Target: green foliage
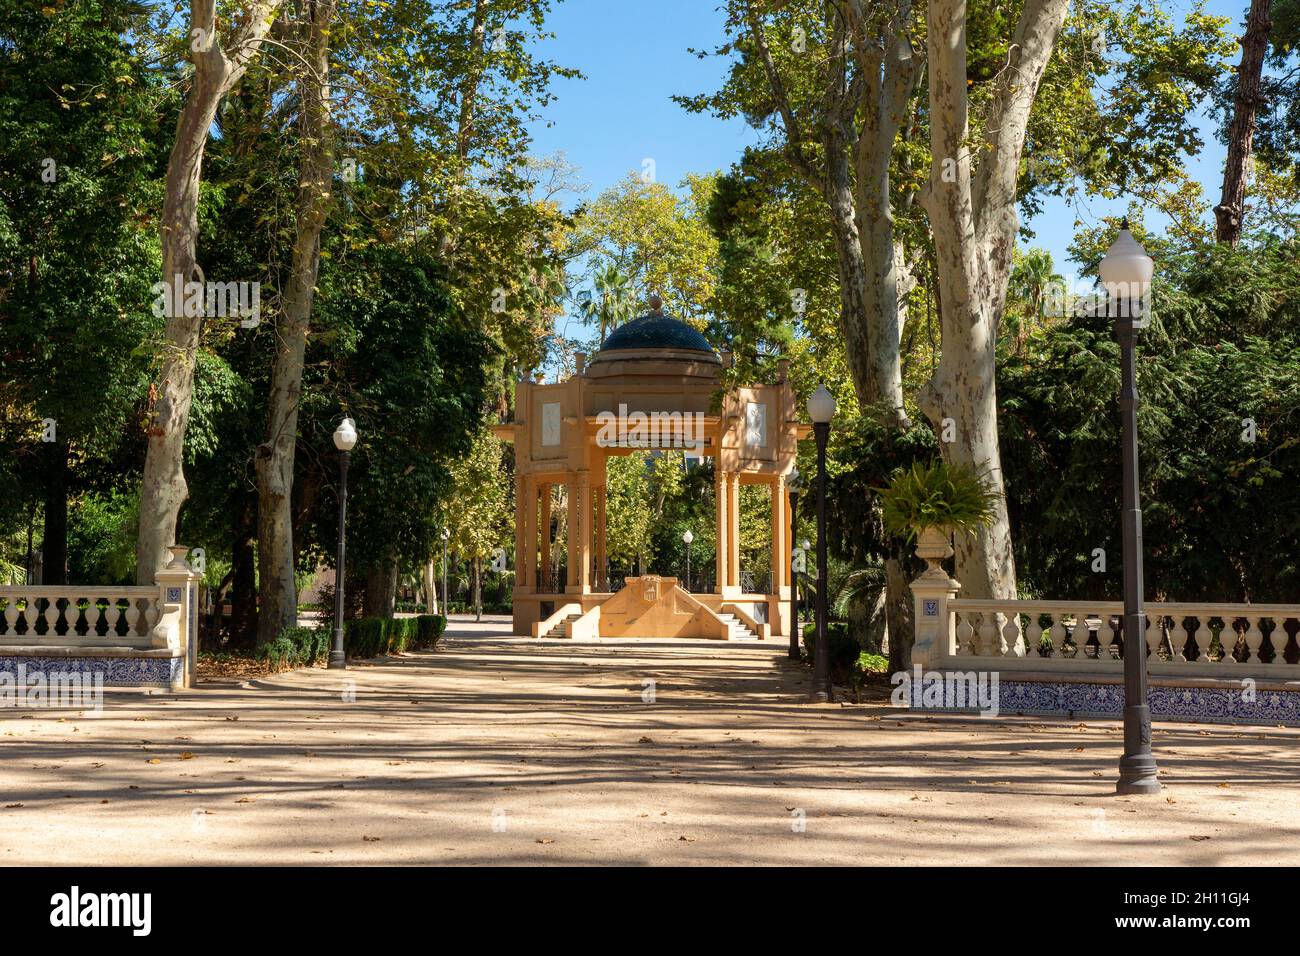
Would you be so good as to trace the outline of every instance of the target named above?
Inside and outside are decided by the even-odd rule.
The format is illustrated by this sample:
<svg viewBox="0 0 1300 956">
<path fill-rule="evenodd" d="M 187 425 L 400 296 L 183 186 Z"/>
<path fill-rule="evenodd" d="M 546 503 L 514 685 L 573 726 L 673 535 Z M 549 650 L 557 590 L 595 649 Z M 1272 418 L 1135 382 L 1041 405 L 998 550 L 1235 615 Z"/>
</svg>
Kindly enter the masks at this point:
<svg viewBox="0 0 1300 956">
<path fill-rule="evenodd" d="M 991 521 L 998 494 L 990 489 L 985 479 L 973 469 L 936 459 L 928 464 L 914 463 L 910 469 L 901 469 L 894 475 L 887 488 L 878 489 L 882 503 L 882 519 L 887 530 L 911 539 L 921 531 L 931 529 L 955 530 L 971 534 Z"/>
<path fill-rule="evenodd" d="M 115 584 L 132 585 L 134 580 L 136 523 L 138 519 L 138 498 L 134 492 L 111 492 L 104 494 L 90 493 L 77 498 L 70 509 L 69 522 L 69 581 L 76 583 Z"/>
<path fill-rule="evenodd" d="M 1234 249 L 1214 245 L 1199 254 L 1174 257 L 1159 266 L 1152 325 L 1141 333 L 1138 346 L 1139 428 L 1145 579 L 1149 599 L 1284 602 L 1300 588 L 1300 443 L 1293 426 L 1300 416 L 1300 257 L 1293 242 Z M 1024 361 L 1004 363 L 999 370 L 1000 435 L 1017 563 L 1026 593 L 1117 599 L 1122 592 L 1119 384 L 1119 352 L 1110 318 L 1080 314 L 1029 337 Z M 1105 572 L 1093 571 L 1097 547 L 1106 551 Z"/>
<path fill-rule="evenodd" d="M 443 615 L 421 615 L 411 618 L 364 618 L 345 621 L 344 631 L 345 651 L 348 657 L 362 659 L 420 649 L 433 649 L 445 631 L 446 619 Z"/>
<path fill-rule="evenodd" d="M 330 650 L 331 638 L 330 631 L 326 627 L 314 628 L 298 626 L 283 629 L 276 639 L 262 646 L 258 651 L 258 657 L 270 664 L 273 669 L 280 670 L 303 666 L 311 666 L 319 661 L 327 659 Z"/>
</svg>

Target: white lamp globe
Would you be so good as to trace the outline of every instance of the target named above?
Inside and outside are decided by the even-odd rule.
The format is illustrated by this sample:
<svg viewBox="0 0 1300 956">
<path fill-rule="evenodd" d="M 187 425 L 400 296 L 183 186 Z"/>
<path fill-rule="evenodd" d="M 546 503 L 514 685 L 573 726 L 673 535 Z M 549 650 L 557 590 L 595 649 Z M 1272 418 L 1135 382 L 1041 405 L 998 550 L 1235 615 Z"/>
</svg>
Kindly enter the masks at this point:
<svg viewBox="0 0 1300 956">
<path fill-rule="evenodd" d="M 683 535 L 682 539 L 685 544 L 689 545 L 693 542 L 694 538 L 692 531 L 687 529 Z"/>
<path fill-rule="evenodd" d="M 337 449 L 344 452 L 349 452 L 356 445 L 358 438 L 353 419 L 345 417 L 336 429 L 333 435 L 333 440 Z"/>
<path fill-rule="evenodd" d="M 823 383 L 810 397 L 807 404 L 809 416 L 812 421 L 820 424 L 829 423 L 834 416 L 836 409 L 836 404 L 833 396 Z"/>
<path fill-rule="evenodd" d="M 1099 264 L 1099 275 L 1113 302 L 1124 300 L 1135 302 L 1146 296 L 1154 273 L 1154 263 L 1129 230 L 1127 220 L 1124 220 L 1122 227 Z"/>
</svg>

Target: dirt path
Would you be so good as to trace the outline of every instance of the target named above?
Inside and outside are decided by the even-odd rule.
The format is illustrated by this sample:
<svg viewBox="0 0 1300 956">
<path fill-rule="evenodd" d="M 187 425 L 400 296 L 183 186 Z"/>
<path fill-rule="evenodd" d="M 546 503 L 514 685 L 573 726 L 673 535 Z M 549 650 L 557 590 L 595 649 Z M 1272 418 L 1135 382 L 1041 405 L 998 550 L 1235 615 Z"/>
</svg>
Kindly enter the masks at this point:
<svg viewBox="0 0 1300 956">
<path fill-rule="evenodd" d="M 1121 738 L 1116 723 L 910 716 L 884 706 L 806 705 L 807 672 L 786 662 L 781 644 L 566 643 L 506 638 L 503 618 L 479 626 L 458 621 L 441 650 L 339 672 L 309 669 L 242 685 L 208 686 L 175 697 L 111 693 L 101 716 L 0 714 L 0 864 L 590 863 L 715 864 L 842 863 L 912 864 L 1131 863 L 1268 865 L 1300 863 L 1300 734 L 1298 730 L 1161 725 L 1155 739 L 1167 794 L 1142 800 L 1111 795 Z"/>
</svg>

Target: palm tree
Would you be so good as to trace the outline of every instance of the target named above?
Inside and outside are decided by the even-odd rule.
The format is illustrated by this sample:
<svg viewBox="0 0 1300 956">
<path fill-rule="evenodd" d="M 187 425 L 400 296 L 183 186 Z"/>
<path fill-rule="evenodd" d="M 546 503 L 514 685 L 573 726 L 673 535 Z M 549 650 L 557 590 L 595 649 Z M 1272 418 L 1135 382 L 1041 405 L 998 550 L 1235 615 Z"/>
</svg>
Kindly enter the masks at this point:
<svg viewBox="0 0 1300 956">
<path fill-rule="evenodd" d="M 636 303 L 631 288 L 631 281 L 612 262 L 598 269 L 593 276 L 594 295 L 586 290 L 579 297 L 579 309 L 584 322 L 590 325 L 598 325 L 600 344 L 603 345 L 608 331 L 630 318 L 634 311 Z"/>
<path fill-rule="evenodd" d="M 1007 314 L 1011 319 L 1009 331 L 1013 334 L 1018 354 L 1028 330 L 1042 318 L 1044 304 L 1050 288 L 1064 283 L 1064 279 L 1056 273 L 1050 252 L 1037 248 L 1030 248 L 1016 258 L 1010 279 L 1009 297 L 1024 304 L 1024 316 L 1016 316 L 1012 310 L 1007 310 Z"/>
</svg>

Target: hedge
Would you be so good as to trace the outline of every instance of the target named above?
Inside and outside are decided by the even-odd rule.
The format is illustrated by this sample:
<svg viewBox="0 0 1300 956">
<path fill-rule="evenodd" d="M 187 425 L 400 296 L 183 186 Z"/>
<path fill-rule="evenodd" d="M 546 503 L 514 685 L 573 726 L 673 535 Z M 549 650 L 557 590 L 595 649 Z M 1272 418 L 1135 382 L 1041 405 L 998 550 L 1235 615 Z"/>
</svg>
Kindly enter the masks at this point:
<svg viewBox="0 0 1300 956">
<path fill-rule="evenodd" d="M 344 638 L 346 656 L 352 658 L 366 658 L 419 649 L 433 649 L 445 631 L 446 618 L 440 615 L 421 615 L 411 618 L 364 618 L 345 621 Z"/>
<path fill-rule="evenodd" d="M 283 629 L 277 637 L 259 650 L 259 657 L 268 662 L 274 669 L 284 669 L 301 666 L 308 666 L 328 657 L 330 646 L 330 632 L 326 627 L 312 628 L 297 626 Z"/>
</svg>

